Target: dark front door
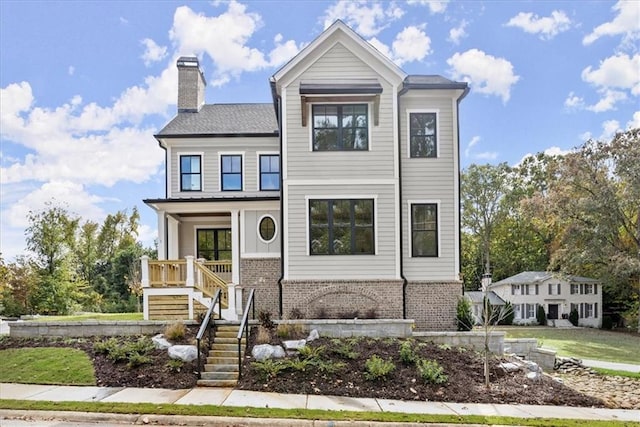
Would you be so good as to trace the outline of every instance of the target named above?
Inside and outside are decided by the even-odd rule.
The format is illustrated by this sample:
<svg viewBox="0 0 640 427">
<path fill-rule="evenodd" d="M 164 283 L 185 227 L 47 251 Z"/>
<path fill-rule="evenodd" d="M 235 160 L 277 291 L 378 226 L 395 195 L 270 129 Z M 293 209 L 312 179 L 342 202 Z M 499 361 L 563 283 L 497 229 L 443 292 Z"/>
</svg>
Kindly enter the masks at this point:
<svg viewBox="0 0 640 427">
<path fill-rule="evenodd" d="M 231 229 L 197 229 L 197 257 L 212 261 L 215 260 L 231 260 Z"/>
<path fill-rule="evenodd" d="M 558 304 L 549 304 L 548 309 L 548 313 L 547 318 L 550 319 L 558 319 Z"/>
</svg>

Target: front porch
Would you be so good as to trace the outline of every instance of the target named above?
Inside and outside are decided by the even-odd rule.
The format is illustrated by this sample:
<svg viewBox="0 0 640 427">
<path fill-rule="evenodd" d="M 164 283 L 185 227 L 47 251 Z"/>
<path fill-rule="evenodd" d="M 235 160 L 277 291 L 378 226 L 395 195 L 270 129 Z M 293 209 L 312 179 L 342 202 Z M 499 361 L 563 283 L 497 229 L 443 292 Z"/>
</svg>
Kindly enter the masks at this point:
<svg viewBox="0 0 640 427">
<path fill-rule="evenodd" d="M 164 320 L 168 319 L 185 320 L 195 320 L 208 309 L 217 290 L 221 291 L 220 305 L 222 318 L 228 320 L 237 320 L 241 310 L 237 305 L 242 302 L 241 288 L 234 280 L 232 261 L 208 261 L 204 259 L 196 259 L 192 256 L 187 256 L 182 260 L 150 260 L 148 256 L 142 256 L 141 261 L 141 280 L 143 295 L 143 312 L 145 320 Z"/>
</svg>

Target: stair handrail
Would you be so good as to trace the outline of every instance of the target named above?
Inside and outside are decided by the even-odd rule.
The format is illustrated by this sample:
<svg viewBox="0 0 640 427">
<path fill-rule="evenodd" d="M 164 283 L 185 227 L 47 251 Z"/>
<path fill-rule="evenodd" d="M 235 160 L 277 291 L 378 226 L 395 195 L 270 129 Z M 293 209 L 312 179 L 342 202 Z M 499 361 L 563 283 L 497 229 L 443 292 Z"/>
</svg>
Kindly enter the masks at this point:
<svg viewBox="0 0 640 427">
<path fill-rule="evenodd" d="M 197 346 L 197 369 L 198 379 L 201 379 L 201 355 L 200 346 L 201 340 L 204 334 L 208 332 L 209 343 L 211 343 L 211 326 L 216 325 L 211 320 L 212 313 L 217 304 L 219 311 L 219 318 L 222 318 L 221 312 L 222 308 L 220 299 L 221 295 L 221 290 L 218 288 L 215 294 L 211 301 L 211 303 L 207 312 L 203 319 L 198 332 L 196 336 Z"/>
<path fill-rule="evenodd" d="M 242 376 L 242 354 L 241 343 L 242 337 L 246 332 L 245 350 L 248 345 L 249 341 L 248 316 L 251 308 L 253 320 L 255 318 L 255 308 L 254 297 L 255 289 L 251 289 L 245 307 L 241 323 L 240 324 L 237 336 L 238 350 L 238 360 L 239 378 L 243 377 Z"/>
</svg>

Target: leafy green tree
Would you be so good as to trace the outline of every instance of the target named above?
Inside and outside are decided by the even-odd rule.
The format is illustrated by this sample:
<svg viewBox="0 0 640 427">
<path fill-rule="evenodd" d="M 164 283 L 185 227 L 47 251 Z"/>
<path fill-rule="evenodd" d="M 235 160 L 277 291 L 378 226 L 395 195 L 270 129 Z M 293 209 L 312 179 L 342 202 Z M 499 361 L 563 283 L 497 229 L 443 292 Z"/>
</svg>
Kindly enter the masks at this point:
<svg viewBox="0 0 640 427">
<path fill-rule="evenodd" d="M 37 283 L 37 274 L 31 262 L 25 256 L 20 256 L 13 262 L 6 264 L 1 256 L 0 259 L 0 294 L 2 298 L 0 301 L 0 314 L 10 317 L 18 317 L 25 314 L 31 314 L 32 310 L 30 304 L 31 295 L 34 291 Z"/>
</svg>

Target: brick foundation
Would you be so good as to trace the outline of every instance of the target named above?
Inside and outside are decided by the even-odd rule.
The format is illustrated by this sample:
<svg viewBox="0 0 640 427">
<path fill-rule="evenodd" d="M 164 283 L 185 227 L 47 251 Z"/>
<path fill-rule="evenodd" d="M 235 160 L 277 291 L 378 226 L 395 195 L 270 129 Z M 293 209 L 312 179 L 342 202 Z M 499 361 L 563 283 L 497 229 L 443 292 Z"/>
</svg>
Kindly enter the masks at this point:
<svg viewBox="0 0 640 427">
<path fill-rule="evenodd" d="M 282 282 L 283 292 L 283 314 L 286 319 L 293 309 L 298 309 L 305 318 L 340 318 L 353 315 L 356 311 L 361 318 L 374 313 L 376 318 L 402 319 L 402 281 L 392 280 L 318 281 L 309 280 L 299 281 L 291 280 Z"/>
<path fill-rule="evenodd" d="M 407 301 L 406 299 L 407 318 L 415 320 L 417 330 L 452 331 L 456 330 L 456 308 L 459 296 L 462 296 L 462 283 L 457 281 L 453 282 L 414 282 L 408 282 L 406 293 Z"/>
<path fill-rule="evenodd" d="M 244 309 L 250 289 L 255 289 L 255 302 L 256 313 L 263 311 L 267 311 L 271 313 L 273 318 L 277 318 L 279 313 L 279 293 L 278 280 L 281 274 L 281 258 L 241 258 L 240 284 L 243 288 L 243 298 L 242 305 Z"/>
</svg>

